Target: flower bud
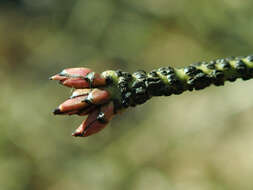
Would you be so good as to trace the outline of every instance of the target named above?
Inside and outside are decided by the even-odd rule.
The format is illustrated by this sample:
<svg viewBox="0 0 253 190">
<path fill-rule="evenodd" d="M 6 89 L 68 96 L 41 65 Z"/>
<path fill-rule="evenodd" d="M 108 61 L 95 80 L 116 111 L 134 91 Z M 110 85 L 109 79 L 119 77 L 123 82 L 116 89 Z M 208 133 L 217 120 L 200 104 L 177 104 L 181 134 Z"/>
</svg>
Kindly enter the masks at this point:
<svg viewBox="0 0 253 190">
<path fill-rule="evenodd" d="M 57 80 L 63 85 L 69 87 L 78 88 L 76 89 L 84 88 L 101 86 L 106 85 L 106 79 L 99 74 L 97 73 L 91 72 L 93 71 L 87 68 L 67 68 L 69 69 L 65 69 L 60 73 L 51 77 L 50 79 L 53 80 Z"/>
<path fill-rule="evenodd" d="M 87 119 L 84 121 L 82 123 L 76 130 L 72 135 L 73 136 L 78 137 L 78 136 L 82 137 L 86 137 L 96 133 L 100 131 L 106 127 L 108 123 L 112 118 L 112 117 L 114 114 L 114 107 L 113 102 L 111 102 L 107 104 L 102 106 L 101 109 L 96 109 L 89 114 Z"/>
<path fill-rule="evenodd" d="M 105 90 L 96 89 L 90 90 L 92 89 L 79 89 L 74 91 L 70 99 L 68 99 L 59 106 L 54 112 L 54 114 L 58 115 L 62 114 L 66 114 L 70 115 L 75 114 L 85 115 L 89 112 L 87 109 L 93 105 L 100 105 L 105 103 L 109 101 L 111 97 L 109 92 Z"/>
</svg>

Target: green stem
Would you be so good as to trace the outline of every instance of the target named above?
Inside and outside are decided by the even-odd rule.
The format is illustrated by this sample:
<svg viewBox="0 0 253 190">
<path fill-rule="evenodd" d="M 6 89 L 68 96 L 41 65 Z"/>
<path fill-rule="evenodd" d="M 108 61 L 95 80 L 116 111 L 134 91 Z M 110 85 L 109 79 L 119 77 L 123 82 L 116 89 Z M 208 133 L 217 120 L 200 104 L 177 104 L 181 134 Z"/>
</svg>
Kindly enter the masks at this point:
<svg viewBox="0 0 253 190">
<path fill-rule="evenodd" d="M 108 86 L 104 88 L 111 92 L 113 100 L 119 108 L 133 106 L 144 103 L 153 96 L 169 96 L 173 94 L 180 94 L 185 91 L 190 90 L 188 91 L 204 89 L 212 84 L 217 86 L 221 86 L 227 81 L 233 82 L 238 78 L 242 78 L 243 80 L 247 80 L 253 78 L 253 56 L 249 56 L 245 57 L 234 57 L 223 59 L 219 59 L 208 62 L 201 62 L 182 68 L 163 67 L 148 73 L 144 71 L 138 71 L 132 74 L 132 75 L 126 72 L 119 71 L 106 71 L 101 74 L 108 79 Z"/>
</svg>

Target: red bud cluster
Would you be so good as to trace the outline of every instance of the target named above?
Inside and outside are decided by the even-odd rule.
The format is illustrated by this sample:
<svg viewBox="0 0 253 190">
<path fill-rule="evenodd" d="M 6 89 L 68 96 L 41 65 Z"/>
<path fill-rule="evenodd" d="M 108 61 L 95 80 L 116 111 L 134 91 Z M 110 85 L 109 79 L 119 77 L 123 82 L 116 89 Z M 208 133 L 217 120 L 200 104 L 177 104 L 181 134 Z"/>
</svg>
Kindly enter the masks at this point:
<svg viewBox="0 0 253 190">
<path fill-rule="evenodd" d="M 93 72 L 87 68 L 69 68 L 62 71 L 62 72 L 51 77 L 50 79 L 59 81 L 62 85 L 77 89 L 72 93 L 71 97 L 61 104 L 60 103 L 59 107 L 52 112 L 56 115 L 71 115 L 76 114 L 82 116 L 88 115 L 87 119 L 82 122 L 82 123 L 76 130 L 72 135 L 75 136 L 84 137 L 89 136 L 100 131 L 101 130 L 106 127 L 106 126 L 111 119 L 114 114 L 114 104 L 111 100 L 111 94 L 107 90 L 103 89 L 99 89 L 98 87 L 102 87 L 106 85 L 106 79 L 98 73 Z"/>
</svg>

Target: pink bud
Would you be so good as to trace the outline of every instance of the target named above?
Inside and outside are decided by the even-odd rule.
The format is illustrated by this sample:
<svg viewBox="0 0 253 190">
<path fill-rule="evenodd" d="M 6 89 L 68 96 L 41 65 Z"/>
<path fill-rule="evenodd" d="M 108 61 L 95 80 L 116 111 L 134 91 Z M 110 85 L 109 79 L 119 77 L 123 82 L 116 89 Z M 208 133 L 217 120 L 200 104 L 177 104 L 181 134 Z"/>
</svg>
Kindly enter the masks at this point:
<svg viewBox="0 0 253 190">
<path fill-rule="evenodd" d="M 68 69 L 64 69 L 60 74 L 60 75 L 70 77 L 70 78 L 73 77 L 85 77 L 87 74 L 92 72 L 92 70 L 88 68 L 66 68 Z"/>
<path fill-rule="evenodd" d="M 90 112 L 85 108 L 91 107 L 93 104 L 94 106 L 103 104 L 109 101 L 111 97 L 109 92 L 105 90 L 96 89 L 90 90 L 92 89 L 77 89 L 79 90 L 75 90 L 72 95 L 71 98 L 62 103 L 54 112 L 54 114 L 70 114 L 68 115 L 77 114 L 84 115 L 88 113 Z"/>
<path fill-rule="evenodd" d="M 51 77 L 50 79 L 52 80 L 56 80 L 60 81 L 60 83 L 68 87 L 73 87 L 78 89 L 81 88 L 96 87 L 106 85 L 106 79 L 99 74 L 97 73 L 92 72 L 92 70 L 88 68 L 67 68 L 69 69 L 65 69 L 60 73 Z"/>
<path fill-rule="evenodd" d="M 84 101 L 87 96 L 81 96 L 71 99 L 69 99 L 62 103 L 58 108 L 61 113 L 74 112 L 72 111 L 84 109 L 85 107 L 89 105 L 89 104 Z"/>
<path fill-rule="evenodd" d="M 72 135 L 78 137 L 76 136 L 86 137 L 96 133 L 100 131 L 106 127 L 108 123 L 112 118 L 114 114 L 114 107 L 113 102 L 111 102 L 107 104 L 102 106 L 101 109 L 97 109 L 91 112 L 86 120 L 82 122 L 82 123 L 76 130 Z"/>
</svg>

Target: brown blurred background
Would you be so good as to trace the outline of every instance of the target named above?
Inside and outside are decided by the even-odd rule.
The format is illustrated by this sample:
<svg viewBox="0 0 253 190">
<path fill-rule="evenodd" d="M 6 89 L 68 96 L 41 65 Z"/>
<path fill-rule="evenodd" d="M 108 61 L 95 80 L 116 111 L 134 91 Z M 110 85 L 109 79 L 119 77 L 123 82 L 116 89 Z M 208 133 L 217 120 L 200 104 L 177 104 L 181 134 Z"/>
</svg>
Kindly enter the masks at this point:
<svg viewBox="0 0 253 190">
<path fill-rule="evenodd" d="M 179 96 L 155 98 L 145 104 L 116 117 L 107 128 L 98 134 L 87 138 L 72 138 L 71 133 L 83 120 L 79 117 L 53 117 L 52 112 L 72 91 L 48 80 L 50 76 L 68 67 L 86 66 L 98 72 L 110 69 L 121 69 L 132 72 L 138 69 L 150 70 L 168 65 L 180 67 L 199 61 L 229 56 L 253 54 L 253 1 L 247 0 L 177 1 L 171 0 L 19 0 L 0 0 L 0 84 L 1 88 L 0 99 L 0 190 L 67 190 L 71 189 L 104 190 L 186 190 L 253 190 L 253 123 L 252 119 L 253 111 L 253 81 L 237 81 L 220 88 L 214 87 L 191 93 L 187 92 Z"/>
</svg>

